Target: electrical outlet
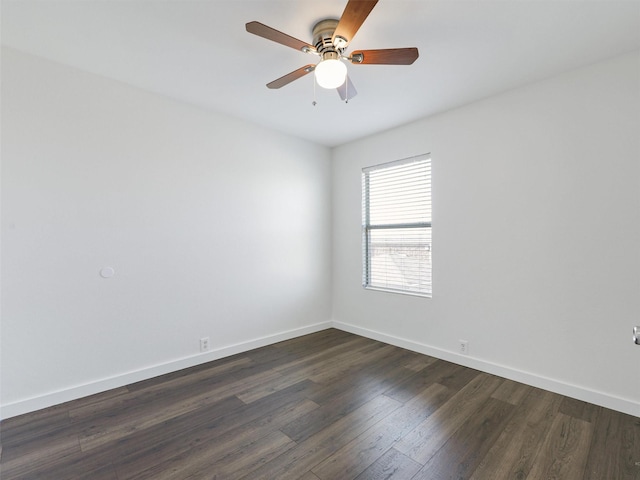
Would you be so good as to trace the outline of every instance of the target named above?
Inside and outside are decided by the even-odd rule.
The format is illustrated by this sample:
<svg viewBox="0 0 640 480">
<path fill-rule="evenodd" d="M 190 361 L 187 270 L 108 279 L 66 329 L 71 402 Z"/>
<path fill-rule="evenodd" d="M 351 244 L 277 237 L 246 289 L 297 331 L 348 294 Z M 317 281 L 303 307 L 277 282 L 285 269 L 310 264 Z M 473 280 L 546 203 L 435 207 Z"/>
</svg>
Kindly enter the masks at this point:
<svg viewBox="0 0 640 480">
<path fill-rule="evenodd" d="M 205 352 L 209 350 L 210 348 L 210 341 L 209 337 L 204 337 L 200 339 L 200 350 L 201 352 Z"/>
<path fill-rule="evenodd" d="M 459 353 L 463 354 L 464 355 L 468 355 L 468 350 L 469 346 L 468 345 L 468 341 L 464 340 L 459 340 Z"/>
</svg>

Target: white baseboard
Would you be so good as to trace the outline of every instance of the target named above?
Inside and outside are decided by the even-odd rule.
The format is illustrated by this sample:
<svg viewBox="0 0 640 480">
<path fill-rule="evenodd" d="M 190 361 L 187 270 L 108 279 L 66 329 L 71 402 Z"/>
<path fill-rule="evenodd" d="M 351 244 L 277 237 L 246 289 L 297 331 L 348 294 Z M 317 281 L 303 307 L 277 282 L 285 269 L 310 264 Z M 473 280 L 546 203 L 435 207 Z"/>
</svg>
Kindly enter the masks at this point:
<svg viewBox="0 0 640 480">
<path fill-rule="evenodd" d="M 331 328 L 332 323 L 328 321 L 258 338 L 213 350 L 209 352 L 186 357 L 149 367 L 57 391 L 0 406 L 0 420 L 20 415 L 63 403 L 123 386 L 208 362 L 286 340 Z"/>
<path fill-rule="evenodd" d="M 345 323 L 334 321 L 332 325 L 334 328 L 393 345 L 461 365 L 549 391 L 625 413 L 633 416 L 640 417 L 640 404 L 630 400 L 552 379 L 490 362 L 471 356 L 462 355 L 455 352 L 444 350 L 410 340 Z"/>
<path fill-rule="evenodd" d="M 598 405 L 635 416 L 640 418 L 640 404 L 633 401 L 519 370 L 485 361 L 471 356 L 466 356 L 399 337 L 341 322 L 330 321 L 290 330 L 213 350 L 205 354 L 199 354 L 175 360 L 169 362 L 49 393 L 39 396 L 0 406 L 0 419 L 9 418 L 41 409 L 162 375 L 261 347 L 327 329 L 331 327 L 465 366 Z"/>
</svg>

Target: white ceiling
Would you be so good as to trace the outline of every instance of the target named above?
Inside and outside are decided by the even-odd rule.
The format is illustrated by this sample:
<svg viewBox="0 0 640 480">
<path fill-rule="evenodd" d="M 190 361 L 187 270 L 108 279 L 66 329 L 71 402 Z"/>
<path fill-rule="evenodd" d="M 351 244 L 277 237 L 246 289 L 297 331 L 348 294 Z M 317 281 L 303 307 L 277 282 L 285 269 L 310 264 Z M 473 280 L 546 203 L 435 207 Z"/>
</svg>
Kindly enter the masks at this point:
<svg viewBox="0 0 640 480">
<path fill-rule="evenodd" d="M 268 90 L 265 84 L 308 63 L 315 63 L 318 59 L 245 32 L 245 22 L 256 20 L 304 41 L 312 42 L 310 30 L 316 21 L 326 17 L 339 18 L 347 0 L 200 1 L 120 0 L 2 0 L 2 44 L 209 109 L 262 124 L 328 146 L 338 145 L 540 79 L 640 48 L 640 0 L 620 1 L 517 0 L 429 1 L 380 0 L 352 42 L 349 50 L 406 47 L 418 47 L 421 55 L 412 66 L 349 65 L 349 74 L 359 94 L 347 104 L 341 102 L 336 92 L 317 89 L 315 108 L 313 75 L 309 75 L 278 90 Z"/>
</svg>

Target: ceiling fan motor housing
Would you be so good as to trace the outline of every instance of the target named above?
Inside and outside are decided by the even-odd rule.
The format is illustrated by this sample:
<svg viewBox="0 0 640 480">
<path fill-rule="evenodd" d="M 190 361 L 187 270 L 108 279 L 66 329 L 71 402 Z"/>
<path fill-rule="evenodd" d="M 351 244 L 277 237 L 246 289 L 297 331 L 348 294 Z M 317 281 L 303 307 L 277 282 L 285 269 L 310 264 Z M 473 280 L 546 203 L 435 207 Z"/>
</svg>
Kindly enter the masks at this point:
<svg viewBox="0 0 640 480">
<path fill-rule="evenodd" d="M 313 38 L 313 43 L 317 52 L 321 55 L 323 59 L 338 59 L 342 56 L 343 48 L 339 48 L 333 43 L 332 38 L 335 30 L 339 22 L 337 19 L 324 19 L 315 24 L 312 30 Z"/>
</svg>

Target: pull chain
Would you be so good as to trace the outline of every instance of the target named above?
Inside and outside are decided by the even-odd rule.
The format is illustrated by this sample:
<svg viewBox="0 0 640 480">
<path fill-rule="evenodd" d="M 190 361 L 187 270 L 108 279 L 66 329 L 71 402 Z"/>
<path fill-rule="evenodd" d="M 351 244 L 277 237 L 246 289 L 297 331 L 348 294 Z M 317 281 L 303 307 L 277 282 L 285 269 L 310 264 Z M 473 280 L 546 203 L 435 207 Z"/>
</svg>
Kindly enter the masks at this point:
<svg viewBox="0 0 640 480">
<path fill-rule="evenodd" d="M 349 97 L 348 95 L 349 93 L 348 89 L 349 81 L 348 73 L 345 77 L 345 104 L 348 104 Z"/>
<path fill-rule="evenodd" d="M 313 100 L 312 105 L 315 107 L 317 105 L 316 96 L 316 81 L 315 76 L 314 74 L 313 87 Z"/>
</svg>

